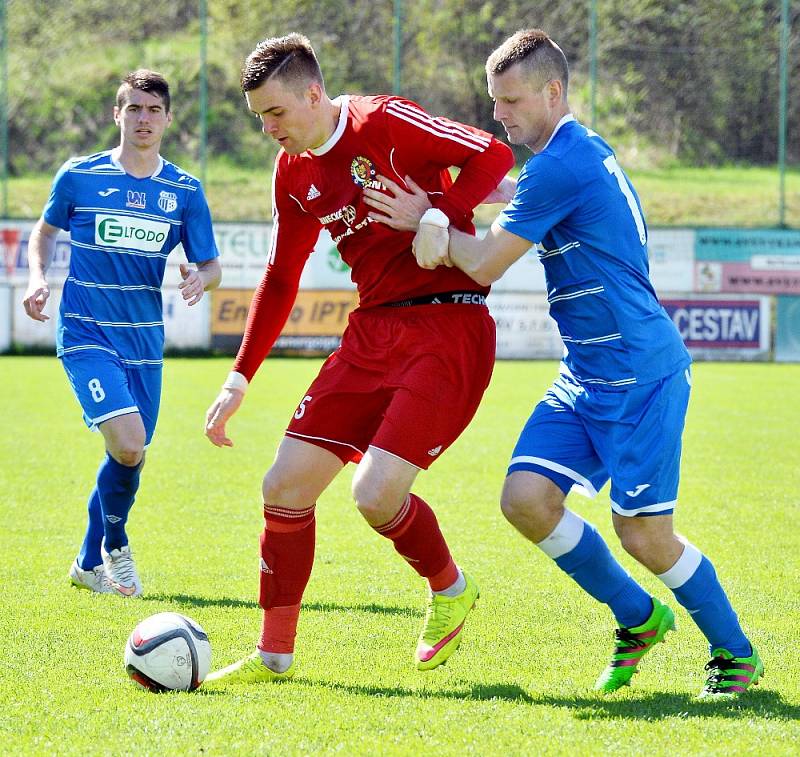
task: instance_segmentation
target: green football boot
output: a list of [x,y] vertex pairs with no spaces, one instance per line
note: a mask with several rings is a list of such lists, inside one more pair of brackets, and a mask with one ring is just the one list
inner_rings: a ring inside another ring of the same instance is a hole
[[251,655],[207,676],[203,683],[203,688],[212,688],[218,685],[237,684],[250,684],[266,682],[277,682],[291,679],[295,672],[295,665],[294,660],[287,670],[281,673],[277,673],[265,665],[258,651]]
[[729,699],[737,697],[747,690],[751,685],[757,685],[759,679],[764,673],[764,666],[755,648],[751,644],[752,652],[749,657],[735,657],[727,650],[723,648],[713,649],[712,658],[705,666],[705,670],[709,671],[709,675],[697,699]]
[[640,626],[628,628],[622,627],[615,630],[616,646],[610,662],[595,683],[595,690],[609,693],[629,684],[642,657],[657,643],[663,641],[667,631],[675,630],[675,620],[673,611],[654,597],[652,598],[653,610],[646,622]]
[[444,663],[460,645],[465,620],[480,594],[477,583],[465,572],[466,587],[463,593],[455,597],[432,594],[430,600],[422,632],[419,638],[415,656],[418,670],[430,670]]

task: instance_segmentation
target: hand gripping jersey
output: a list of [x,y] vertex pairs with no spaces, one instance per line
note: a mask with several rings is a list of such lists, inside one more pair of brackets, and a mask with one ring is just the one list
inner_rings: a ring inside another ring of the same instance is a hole
[[[510,149],[486,132],[442,118],[434,118],[410,101],[390,96],[342,96],[335,101],[341,108],[337,128],[322,146],[295,156],[279,151],[273,176],[273,231],[266,275],[253,296],[245,336],[233,369],[251,378],[277,338],[294,302],[302,269],[323,227],[331,234],[359,292],[360,309],[439,292],[464,291],[489,292],[456,268],[439,267],[432,272],[419,268],[411,251],[414,232],[399,232],[368,218],[369,206],[362,201],[364,188],[385,189],[376,177],[383,174],[403,186],[406,174],[427,191],[432,204],[445,212],[455,227],[473,234],[472,211],[495,187],[514,163]],[[462,169],[453,183],[448,170],[453,165]]]
[[45,222],[71,232],[71,254],[69,272],[62,295],[57,336],[57,356],[87,350],[105,350],[114,354],[129,368],[162,365],[164,335],[161,289],[167,258],[171,250],[181,242],[189,261],[197,263],[218,257],[209,210],[199,181],[163,158],[153,176],[142,178],[131,177],[108,151],[66,161],[56,176],[44,214]]
[[535,243],[545,271],[550,309],[566,347],[564,364],[579,383],[621,389],[658,380],[690,364],[690,357],[675,327],[660,304],[648,276],[647,231],[638,196],[618,164],[610,147],[596,134],[567,115],[559,123],[543,150],[529,159],[520,174],[514,199],[498,217],[498,224],[507,231]]

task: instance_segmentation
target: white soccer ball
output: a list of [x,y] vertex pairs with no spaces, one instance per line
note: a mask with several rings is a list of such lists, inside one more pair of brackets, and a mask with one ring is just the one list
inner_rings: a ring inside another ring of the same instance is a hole
[[190,691],[198,688],[210,670],[211,662],[211,647],[207,636],[200,625],[195,621],[179,613],[165,612],[153,615],[140,622],[132,632],[127,642],[124,657],[126,670],[133,681],[139,686],[151,691],[179,690]]

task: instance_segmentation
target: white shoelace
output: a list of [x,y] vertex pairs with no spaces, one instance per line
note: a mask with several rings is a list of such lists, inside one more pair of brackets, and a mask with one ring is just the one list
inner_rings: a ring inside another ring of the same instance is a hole
[[111,565],[112,580],[120,584],[125,585],[133,584],[137,579],[134,561],[130,553],[121,553],[117,556],[112,556],[110,561]]

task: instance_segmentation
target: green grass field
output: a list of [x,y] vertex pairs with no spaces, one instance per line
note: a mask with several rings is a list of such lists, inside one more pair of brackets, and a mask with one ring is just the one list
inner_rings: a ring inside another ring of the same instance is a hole
[[[475,422],[440,462],[420,477],[416,491],[434,505],[457,560],[477,578],[482,597],[468,621],[461,650],[443,667],[426,674],[415,671],[411,659],[424,608],[424,584],[363,521],[349,500],[351,465],[319,501],[317,562],[304,601],[298,637],[298,676],[286,684],[155,695],[134,688],[122,668],[123,644],[138,620],[168,609],[191,615],[205,627],[213,646],[215,667],[227,664],[252,651],[261,620],[256,600],[261,481],[292,408],[320,365],[316,360],[271,360],[263,367],[231,429],[235,448],[216,450],[201,436],[204,413],[229,367],[229,360],[170,359],[166,365],[162,416],[128,528],[146,594],[137,600],[78,592],[64,580],[83,534],[85,502],[101,453],[101,439],[83,430],[79,411],[56,358],[1,357],[0,507],[2,514],[0,649],[0,750],[3,754],[228,755],[393,755],[796,754],[800,740],[800,665],[796,662],[800,542],[797,451],[799,364],[697,364],[686,438],[677,528],[712,558],[748,632],[759,648],[767,669],[762,684],[734,703],[696,702],[708,649],[686,612],[676,606],[679,629],[647,657],[631,689],[603,698],[590,686],[611,652],[612,617],[503,522],[497,504],[506,463],[522,422],[555,373],[554,363],[501,362]],[[673,600],[667,589],[620,551],[611,529],[607,491],[595,501],[571,497],[571,506],[597,525],[627,568],[662,600]]]
[[[779,224],[779,193],[778,174],[775,168],[753,167],[712,167],[700,168],[673,167],[656,170],[633,170],[629,172],[640,196],[648,223],[652,226],[664,225],[703,226],[773,226]],[[212,161],[209,165],[206,184],[206,190],[214,219],[218,221],[267,221],[271,220],[270,189],[271,163],[246,169],[221,161]],[[49,193],[52,175],[13,177],[9,182],[9,215],[18,218],[38,218]],[[800,169],[787,171],[785,223],[791,227],[800,227]],[[475,217],[481,225],[489,225],[497,215],[500,206],[479,206]]]

